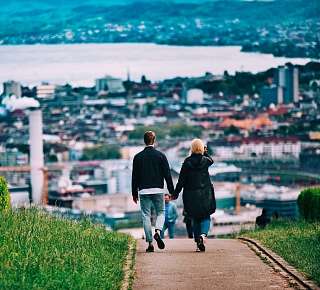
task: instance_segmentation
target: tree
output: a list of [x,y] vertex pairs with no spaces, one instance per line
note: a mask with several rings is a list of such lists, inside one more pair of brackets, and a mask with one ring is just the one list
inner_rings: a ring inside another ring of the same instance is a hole
[[231,125],[231,126],[225,129],[224,132],[225,135],[239,135],[240,133],[239,129],[233,125]]
[[55,154],[51,154],[50,156],[49,154],[48,161],[49,163],[53,163],[58,162],[58,158]]
[[200,138],[202,134],[202,128],[198,126],[191,126],[184,124],[178,124],[170,127],[170,131],[169,133],[171,137],[189,137],[193,138],[197,137]]
[[158,126],[150,126],[152,127],[144,126],[138,126],[132,131],[128,133],[128,138],[132,140],[143,140],[144,133],[147,131],[154,131],[156,134],[156,139],[160,140],[165,138],[165,137],[167,134],[167,132],[165,128]]
[[121,155],[119,146],[115,145],[100,145],[92,148],[88,148],[84,149],[83,154],[81,158],[81,160],[87,161],[90,160],[97,160],[116,159],[120,159]]

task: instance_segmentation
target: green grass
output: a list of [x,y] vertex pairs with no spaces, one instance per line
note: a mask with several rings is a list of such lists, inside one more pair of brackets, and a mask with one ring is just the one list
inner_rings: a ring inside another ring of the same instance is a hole
[[265,246],[269,248],[282,257],[290,264],[302,272],[309,278],[315,281],[320,286],[320,222],[293,221],[279,220],[269,225],[266,229],[253,231],[242,234],[244,236],[253,238],[261,242]]
[[0,212],[0,289],[120,289],[123,276],[123,266],[128,250],[128,244],[133,241],[129,236],[112,232],[108,232],[101,226],[94,226],[89,221],[75,222],[50,216],[32,208],[31,210],[7,211]]

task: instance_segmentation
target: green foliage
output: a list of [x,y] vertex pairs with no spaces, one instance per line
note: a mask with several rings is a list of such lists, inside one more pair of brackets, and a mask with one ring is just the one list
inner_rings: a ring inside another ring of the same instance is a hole
[[143,225],[141,220],[119,220],[115,222],[113,229],[116,230],[132,228],[141,228]]
[[224,134],[227,135],[238,135],[240,134],[240,130],[236,127],[232,125],[229,127],[228,127],[224,130]]
[[298,198],[298,201],[299,211],[302,216],[303,217],[308,220],[320,220],[320,188],[308,188],[310,189],[306,189],[301,192]]
[[123,278],[123,266],[128,250],[128,243],[132,241],[129,236],[108,231],[102,226],[95,226],[87,221],[76,222],[54,217],[34,209],[14,211],[0,211],[0,289],[120,289]]
[[200,138],[202,134],[202,128],[198,126],[192,126],[184,124],[178,124],[170,127],[170,131],[169,133],[171,137],[185,137],[196,138],[196,137]]
[[88,148],[84,149],[83,154],[81,158],[81,160],[97,160],[116,159],[120,159],[121,157],[120,149],[118,146],[114,145],[100,145],[93,148]]
[[128,134],[128,138],[130,139],[137,140],[143,140],[143,136],[145,132],[150,130],[155,132],[158,140],[160,140],[166,138],[166,137],[181,138],[185,137],[186,138],[193,138],[198,137],[200,138],[202,134],[202,128],[198,126],[192,126],[185,124],[174,124],[176,125],[166,126],[150,126],[152,127],[144,126],[139,126],[133,131]]
[[133,131],[129,132],[128,137],[129,139],[134,140],[143,140],[144,133],[147,131],[154,131],[156,134],[156,139],[159,140],[166,138],[167,132],[166,128],[165,128],[161,126],[137,126]]
[[314,222],[308,222],[304,220],[299,221],[281,220],[273,222],[264,229],[244,233],[243,235],[260,241],[265,246],[269,248],[282,257],[289,263],[304,273],[309,278],[315,281],[320,286],[320,269],[319,265],[320,257],[320,224],[318,221]]
[[10,196],[8,188],[7,183],[4,177],[0,176],[0,210],[9,209],[10,207]]

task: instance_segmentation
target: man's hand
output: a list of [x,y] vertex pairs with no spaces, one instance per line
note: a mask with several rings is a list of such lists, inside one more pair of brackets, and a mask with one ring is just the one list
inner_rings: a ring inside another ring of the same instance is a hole
[[139,200],[138,196],[133,196],[133,202],[137,204],[138,200]]

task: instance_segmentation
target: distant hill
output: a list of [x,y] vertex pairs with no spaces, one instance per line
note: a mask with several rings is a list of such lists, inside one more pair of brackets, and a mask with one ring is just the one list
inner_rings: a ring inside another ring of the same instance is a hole
[[[67,31],[72,31],[71,36],[74,42],[78,41],[83,42],[89,41],[98,42],[150,42],[191,45],[202,43],[211,44],[213,37],[224,39],[217,44],[224,45],[243,45],[243,40],[247,39],[250,44],[262,40],[267,43],[262,51],[274,54],[274,48],[268,48],[279,41],[275,38],[280,31],[288,33],[292,30],[298,33],[301,29],[305,29],[304,33],[309,42],[317,41],[318,20],[320,13],[320,5],[319,0],[255,0],[123,0],[88,0],[84,1],[74,0],[0,0],[0,42],[13,44],[18,43],[37,43],[40,38],[41,43],[59,43],[65,41],[62,35]],[[131,33],[120,33],[104,32],[107,24],[124,26],[129,25],[136,27]],[[147,22],[148,29],[141,35],[138,27],[142,22]],[[202,31],[194,23],[203,21],[207,25]],[[268,41],[264,39],[263,30],[268,27]],[[284,55],[283,50],[280,46],[280,51],[275,52],[278,55]],[[295,44],[284,43],[285,47],[290,46],[294,48]],[[246,50],[261,50],[246,46]],[[305,55],[306,53],[296,52],[292,55]],[[310,20],[307,28],[303,28],[307,20]],[[95,37],[94,32],[103,36]],[[80,34],[85,31],[86,37]],[[289,38],[285,35],[284,42]],[[157,30],[156,26],[163,27]],[[198,41],[205,38],[204,42]]]
[[[65,18],[67,13],[69,18],[76,17],[78,12],[82,9],[86,9],[87,17],[91,17],[90,13],[103,13],[107,16],[116,11],[119,18],[123,19],[131,15],[132,9],[142,13],[135,15],[137,19],[147,15],[156,15],[158,10],[163,12],[163,9],[169,8],[167,17],[170,17],[173,10],[176,14],[189,16],[192,15],[196,17],[201,16],[213,16],[221,18],[237,18],[244,19],[248,17],[251,19],[271,21],[278,17],[279,22],[292,17],[318,17],[320,10],[319,0],[311,0],[307,1],[301,0],[276,0],[274,1],[266,0],[255,1],[241,0],[150,0],[87,0],[83,1],[73,0],[0,0],[0,5],[1,9],[0,20],[9,22],[14,21],[29,20],[27,19],[17,19],[22,15],[19,13],[29,11],[29,15],[32,19],[39,17],[43,18],[47,15],[54,13],[63,15]],[[53,19],[42,19],[51,22]],[[28,16],[28,14],[23,14],[23,16]]]
[[[227,5],[232,5],[232,2],[249,2],[249,0],[158,0],[154,1],[148,0],[84,0],[80,1],[74,0],[69,0],[65,1],[61,0],[6,0],[0,0],[1,10],[7,12],[12,12],[36,10],[42,9],[59,8],[69,8],[80,6],[105,6],[128,5],[139,2],[148,4],[156,2],[169,3],[190,3],[199,4],[208,3],[221,2]],[[253,0],[252,2],[289,2],[291,1],[285,0]]]

